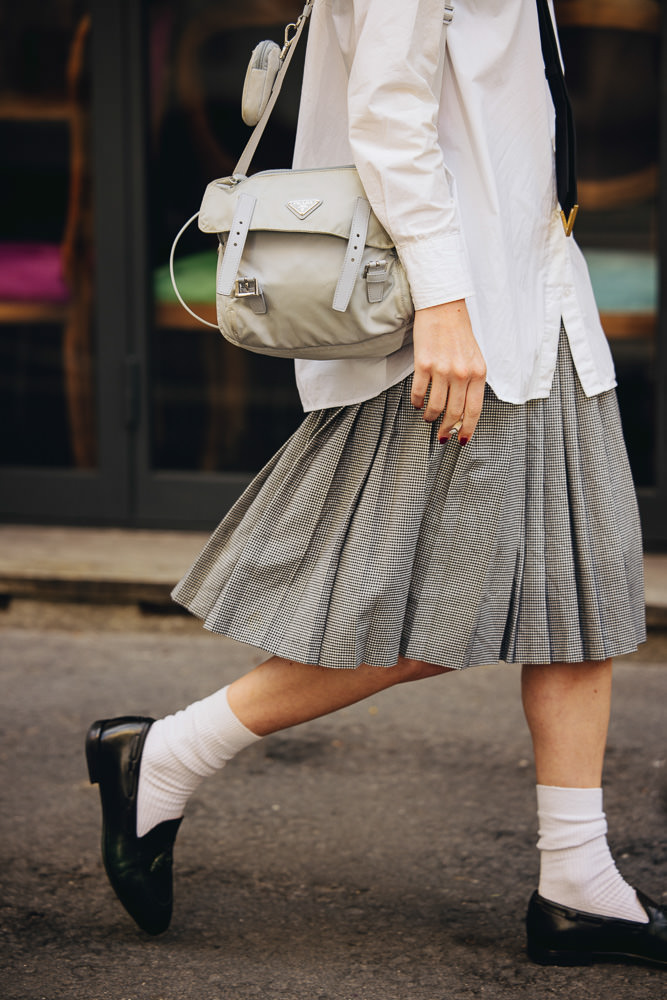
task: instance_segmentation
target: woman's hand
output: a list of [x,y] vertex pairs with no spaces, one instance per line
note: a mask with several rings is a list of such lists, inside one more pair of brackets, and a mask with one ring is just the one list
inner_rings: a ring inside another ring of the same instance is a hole
[[438,436],[441,442],[448,440],[454,428],[461,422],[458,432],[459,444],[466,444],[474,431],[480,415],[484,396],[486,365],[473,333],[465,301],[459,300],[416,311],[413,331],[415,367],[411,400],[416,409],[422,409],[430,385],[428,402],[423,415],[426,422],[434,422],[442,415]]

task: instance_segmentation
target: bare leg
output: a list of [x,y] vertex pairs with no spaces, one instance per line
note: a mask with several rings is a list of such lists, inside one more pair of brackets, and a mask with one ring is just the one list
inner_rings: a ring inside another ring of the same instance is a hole
[[445,673],[449,669],[417,661],[400,658],[396,666],[388,668],[363,665],[355,669],[329,669],[273,657],[230,685],[228,692],[229,705],[240,721],[255,734],[262,736],[330,713],[375,694],[396,684]]
[[610,711],[612,679],[612,660],[569,664],[529,665],[522,667],[522,694],[524,710],[533,741],[538,784],[576,788],[600,788]]
[[443,673],[447,669],[403,658],[392,668],[363,665],[356,669],[328,669],[273,657],[230,685],[176,714],[155,722],[147,736],[142,759],[137,808],[137,832],[141,837],[161,821],[181,817],[188,798],[205,776],[222,767],[239,752],[258,738],[335,711],[399,683]]

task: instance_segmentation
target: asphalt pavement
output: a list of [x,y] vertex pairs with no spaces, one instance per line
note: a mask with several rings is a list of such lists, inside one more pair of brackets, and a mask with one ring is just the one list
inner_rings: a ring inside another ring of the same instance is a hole
[[[477,668],[405,686],[336,714],[257,743],[202,786],[191,801],[175,851],[175,914],[169,932],[152,939],[134,927],[105,882],[98,850],[100,814],[97,789],[88,783],[83,752],[85,729],[97,717],[128,713],[163,715],[227,683],[261,659],[261,653],[205,633],[191,619],[144,615],[135,608],[14,601],[0,616],[1,735],[0,740],[0,996],[5,1000],[378,1000],[464,1000],[468,998],[654,1000],[667,996],[667,972],[638,966],[612,965],[573,970],[535,967],[524,955],[523,917],[537,874],[535,797],[530,745],[520,706],[518,667]],[[664,633],[654,633],[648,647],[616,664],[616,692],[605,779],[610,838],[617,860],[626,877],[659,900],[667,900],[667,747],[664,734],[667,679]]]

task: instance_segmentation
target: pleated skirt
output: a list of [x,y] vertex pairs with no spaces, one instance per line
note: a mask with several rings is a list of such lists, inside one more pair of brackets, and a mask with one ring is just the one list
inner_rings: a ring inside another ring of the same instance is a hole
[[502,402],[488,386],[478,429],[464,448],[453,438],[443,446],[437,441],[437,424],[426,424],[410,403],[411,377],[362,404],[312,412],[254,480],[223,520],[172,595],[210,630],[292,660],[334,668],[354,668],[362,663],[390,667],[400,655],[455,669],[498,662],[546,663],[604,659],[635,650],[645,637],[642,543],[637,506],[614,390],[586,398],[576,374],[565,335],[561,334],[557,366],[549,397],[518,405]]

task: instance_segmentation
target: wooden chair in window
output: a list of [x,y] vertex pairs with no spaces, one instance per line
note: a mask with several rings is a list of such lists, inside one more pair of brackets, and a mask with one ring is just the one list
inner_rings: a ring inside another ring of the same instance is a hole
[[[647,238],[651,212],[658,193],[658,56],[660,25],[660,2],[651,0],[556,0],[555,7],[565,62],[567,79],[575,110],[579,157],[579,199],[581,210],[579,229],[583,229],[586,213],[620,212],[627,230],[626,246],[605,246],[600,234],[584,251],[592,277],[605,331],[610,339],[652,338],[657,330],[657,259]],[[632,214],[643,212],[644,235],[632,227]]]
[[81,90],[87,39],[90,31],[90,16],[84,16],[77,25],[70,47],[67,66],[67,100],[58,100],[12,97],[0,99],[0,119],[25,122],[62,121],[69,131],[69,192],[64,232],[60,243],[0,242],[0,323],[13,325],[51,323],[63,326],[62,350],[65,391],[73,459],[77,467],[92,467],[96,460],[96,445],[91,338],[92,304],[91,231],[89,185],[87,115]]

